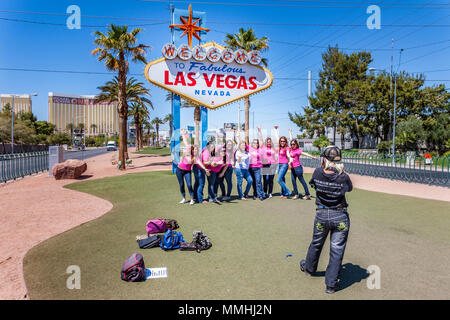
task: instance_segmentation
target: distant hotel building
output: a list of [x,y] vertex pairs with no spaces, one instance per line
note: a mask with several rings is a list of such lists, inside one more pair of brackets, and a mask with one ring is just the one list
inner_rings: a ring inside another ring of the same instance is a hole
[[81,123],[83,122],[86,135],[93,135],[102,134],[111,135],[119,132],[119,121],[117,109],[117,103],[94,103],[95,95],[74,95],[60,94],[49,92],[48,101],[48,121],[56,125],[57,130],[61,132],[66,131],[69,123],[72,123],[75,129]]
[[[17,114],[23,112],[31,112],[32,110],[32,102],[31,95],[25,94],[21,95],[15,95],[14,100],[14,113]],[[2,111],[4,106],[8,103],[11,107],[12,105],[12,95],[10,94],[0,94],[0,112]]]

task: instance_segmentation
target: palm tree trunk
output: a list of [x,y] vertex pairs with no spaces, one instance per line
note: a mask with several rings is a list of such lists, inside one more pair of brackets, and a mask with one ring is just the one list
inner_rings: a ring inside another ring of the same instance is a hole
[[246,97],[244,101],[245,107],[245,139],[247,146],[249,143],[249,114],[250,102],[249,97]]
[[125,162],[127,158],[127,118],[128,108],[126,98],[126,71],[125,58],[122,52],[119,55],[119,61],[118,82],[119,118],[119,125],[120,129],[119,138],[119,160],[121,164],[120,170],[126,170],[126,164]]
[[200,127],[201,115],[201,111],[200,106],[196,106],[194,110],[194,114],[195,132],[195,138],[194,145],[198,147],[199,151],[200,149]]
[[159,140],[159,124],[156,124],[156,135],[157,135],[156,139],[157,143],[157,147],[161,146],[160,145]]

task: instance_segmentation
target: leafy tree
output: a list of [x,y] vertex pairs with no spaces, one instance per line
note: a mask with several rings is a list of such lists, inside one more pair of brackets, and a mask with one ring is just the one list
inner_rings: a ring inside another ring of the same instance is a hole
[[425,132],[423,128],[422,121],[415,116],[410,114],[407,119],[398,123],[396,128],[397,132],[397,137],[399,144],[403,149],[408,150],[418,150],[419,144],[424,140],[425,136]]
[[150,47],[143,44],[137,44],[137,36],[141,30],[140,28],[133,29],[130,33],[127,26],[120,26],[112,24],[107,29],[106,35],[99,31],[95,32],[96,38],[94,41],[97,47],[91,53],[97,56],[99,61],[103,61],[107,69],[118,72],[117,81],[118,85],[117,94],[119,121],[119,162],[122,164],[120,170],[126,170],[127,134],[128,103],[126,94],[127,88],[127,75],[129,68],[128,57],[134,62],[148,63],[145,58],[146,52]]
[[[240,28],[238,33],[234,34],[227,34],[225,37],[225,43],[227,47],[233,50],[241,49],[247,52],[254,50],[265,51],[263,50],[268,50],[269,46],[268,43],[269,39],[265,37],[258,38],[251,27],[247,30]],[[249,144],[249,117],[250,101],[249,97],[244,98],[245,106],[245,127],[246,143]],[[267,59],[263,57],[261,63],[266,66],[268,65]]]
[[319,148],[319,150],[328,146],[331,145],[331,144],[327,136],[324,135],[314,141],[313,144],[313,146]]
[[450,113],[442,113],[434,119],[430,117],[423,122],[424,131],[424,138],[429,149],[437,151],[441,155],[450,149]]
[[56,129],[56,125],[46,121],[36,121],[35,124],[36,134],[41,135],[49,136],[49,135],[53,134]]

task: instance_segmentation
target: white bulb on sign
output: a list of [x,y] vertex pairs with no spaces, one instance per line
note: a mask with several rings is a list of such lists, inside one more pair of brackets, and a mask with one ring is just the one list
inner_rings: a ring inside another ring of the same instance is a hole
[[182,44],[178,49],[178,57],[183,60],[188,60],[192,58],[192,52],[190,48],[187,44]]
[[259,65],[261,63],[262,59],[262,57],[259,51],[254,50],[250,52],[249,51],[248,58],[249,63],[253,64],[254,65]]
[[168,43],[164,45],[162,49],[163,56],[167,59],[174,59],[177,55],[177,49],[175,45],[170,43]]
[[235,57],[235,61],[239,64],[245,64],[248,60],[247,52],[246,51],[242,49],[239,49],[234,52]]
[[221,56],[221,50],[215,47],[211,47],[207,52],[207,56],[208,60],[212,62],[216,62],[220,60]]
[[227,48],[222,51],[222,61],[226,63],[231,63],[234,59],[235,58],[234,53],[231,49]]
[[202,61],[206,59],[206,57],[207,53],[205,48],[201,46],[197,45],[192,50],[192,56],[195,60],[200,61]]

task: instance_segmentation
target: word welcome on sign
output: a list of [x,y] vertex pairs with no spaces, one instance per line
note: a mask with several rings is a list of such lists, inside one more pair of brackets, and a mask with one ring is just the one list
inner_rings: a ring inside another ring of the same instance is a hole
[[212,46],[208,48],[198,45],[191,49],[188,45],[184,44],[177,49],[175,45],[170,43],[164,45],[162,50],[163,56],[167,59],[173,59],[178,57],[183,60],[188,60],[192,58],[198,61],[203,61],[206,59],[213,63],[217,62],[221,59],[225,63],[230,63],[235,61],[239,64],[244,64],[248,62],[254,65],[260,65],[262,58],[260,52],[255,50],[251,51],[247,53],[245,50],[239,49],[235,51],[228,48],[221,49],[215,46]]
[[260,53],[256,51],[246,52],[242,50],[233,51],[211,42],[191,49],[183,45],[178,48],[170,44],[164,46],[163,51],[164,57],[148,64],[145,70],[145,76],[151,83],[181,96],[185,99],[190,100],[199,105],[214,109],[233,102],[268,88],[272,85],[273,77],[269,70],[258,65],[261,61]]

